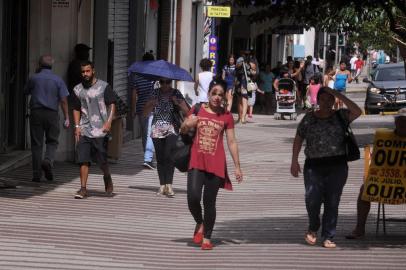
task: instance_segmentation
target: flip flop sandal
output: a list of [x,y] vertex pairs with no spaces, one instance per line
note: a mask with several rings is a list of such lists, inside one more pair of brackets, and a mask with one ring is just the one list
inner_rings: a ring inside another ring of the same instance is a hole
[[325,240],[323,243],[323,247],[326,248],[336,248],[336,243],[330,240]]
[[317,237],[316,233],[309,231],[307,232],[306,233],[304,239],[309,245],[315,245],[317,241]]

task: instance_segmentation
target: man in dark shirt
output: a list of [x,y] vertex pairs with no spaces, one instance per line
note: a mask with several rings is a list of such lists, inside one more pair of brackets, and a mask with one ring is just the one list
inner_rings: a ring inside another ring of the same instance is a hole
[[75,54],[75,58],[70,62],[67,75],[68,75],[68,88],[70,95],[72,92],[74,87],[82,82],[81,69],[81,62],[90,60],[89,59],[89,51],[91,48],[85,44],[80,43],[75,45],[74,50]]
[[[40,57],[39,62],[39,71],[30,78],[25,87],[25,94],[31,96],[30,103],[30,126],[31,144],[32,158],[33,176],[32,181],[36,182],[40,182],[41,176],[41,167],[44,171],[45,177],[49,182],[53,180],[52,168],[56,150],[57,150],[59,133],[59,123],[58,106],[61,106],[65,119],[64,124],[65,128],[69,128],[69,120],[67,98],[69,94],[65,84],[60,77],[56,75],[51,71],[53,60],[50,55],[45,55]],[[43,145],[44,133],[46,140],[46,149],[44,159],[42,159],[43,151]]]
[[[132,87],[132,104],[131,102],[132,114],[133,116],[137,116],[140,126],[142,139],[142,143],[144,154],[144,161],[143,166],[150,169],[156,169],[153,163],[154,147],[153,142],[150,136],[152,119],[152,114],[146,117],[143,114],[144,107],[146,103],[150,98],[153,91],[154,81],[147,79],[132,73],[130,76],[130,83]],[[147,61],[154,60],[153,54],[149,53],[145,53],[142,60]]]
[[95,77],[94,64],[89,61],[81,62],[82,82],[74,87],[72,95],[72,100],[75,129],[75,140],[77,148],[77,161],[80,165],[80,177],[81,187],[75,195],[75,198],[80,199],[87,197],[87,182],[89,171],[89,166],[95,157],[104,175],[105,190],[108,196],[113,194],[113,184],[108,164],[107,155],[107,148],[108,134],[110,131],[112,122],[116,109],[116,99],[111,86],[107,83]]

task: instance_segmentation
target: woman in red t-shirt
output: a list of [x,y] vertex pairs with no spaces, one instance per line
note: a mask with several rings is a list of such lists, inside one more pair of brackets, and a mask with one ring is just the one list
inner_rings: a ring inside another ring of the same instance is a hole
[[[234,121],[231,113],[226,111],[225,96],[226,82],[220,79],[215,79],[210,83],[208,95],[208,103],[202,105],[197,115],[192,114],[195,108],[190,109],[189,115],[182,125],[181,131],[184,135],[191,129],[196,129],[196,133],[191,150],[191,155],[188,174],[187,195],[189,209],[197,224],[194,233],[193,241],[197,244],[201,244],[202,250],[209,250],[213,248],[211,241],[211,234],[214,226],[216,215],[216,199],[218,191],[220,187],[232,190],[231,183],[227,173],[225,152],[223,142],[223,136],[226,132],[227,144],[235,165],[235,177],[239,184],[243,179],[239,161],[238,148],[234,131]],[[203,196],[204,218],[202,214],[201,200],[203,187],[204,186]]]

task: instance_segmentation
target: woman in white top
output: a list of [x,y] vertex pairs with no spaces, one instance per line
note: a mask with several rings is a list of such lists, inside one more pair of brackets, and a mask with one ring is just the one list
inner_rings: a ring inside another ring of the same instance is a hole
[[210,82],[213,80],[214,75],[210,70],[212,63],[208,58],[205,58],[200,61],[200,67],[202,71],[202,72],[199,73],[194,86],[196,97],[197,95],[197,103],[207,103],[208,101],[208,95],[207,97]]
[[326,68],[325,74],[323,78],[323,86],[326,86],[332,89],[334,89],[334,79],[332,75],[331,77],[331,71],[332,73],[333,69],[331,66]]

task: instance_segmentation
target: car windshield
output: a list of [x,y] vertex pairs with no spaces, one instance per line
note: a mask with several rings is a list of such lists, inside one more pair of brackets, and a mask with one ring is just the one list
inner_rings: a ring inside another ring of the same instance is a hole
[[374,80],[377,81],[390,81],[405,80],[405,69],[402,67],[397,67],[395,68],[389,68],[381,69],[377,69],[374,75]]

